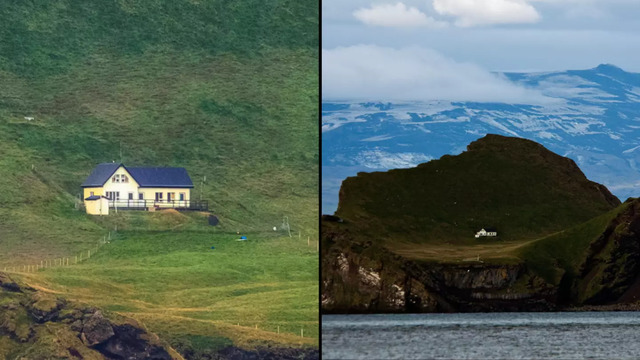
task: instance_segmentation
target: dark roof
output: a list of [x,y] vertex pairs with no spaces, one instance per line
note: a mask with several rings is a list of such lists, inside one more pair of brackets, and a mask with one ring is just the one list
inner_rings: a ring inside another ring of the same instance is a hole
[[182,188],[187,187],[193,188],[193,184],[185,168],[153,167],[136,167],[128,168],[126,168],[131,175],[141,187],[178,187]]
[[94,195],[90,196],[84,199],[87,200],[97,200],[101,198],[105,198],[106,200],[106,197],[105,196]]
[[[193,188],[193,184],[185,168],[161,167],[124,167],[134,179],[138,183],[140,187],[164,187],[187,188]],[[120,163],[102,163],[97,165],[87,179],[83,182],[82,187],[103,186],[106,182],[120,166],[125,166]]]
[[102,186],[111,176],[122,164],[118,163],[101,163],[96,166],[81,186],[83,187]]

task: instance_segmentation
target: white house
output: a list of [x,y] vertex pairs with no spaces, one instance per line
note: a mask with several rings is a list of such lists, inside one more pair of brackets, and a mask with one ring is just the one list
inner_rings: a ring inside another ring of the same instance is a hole
[[497,230],[493,228],[483,228],[475,234],[475,238],[486,237],[496,237],[497,235]]

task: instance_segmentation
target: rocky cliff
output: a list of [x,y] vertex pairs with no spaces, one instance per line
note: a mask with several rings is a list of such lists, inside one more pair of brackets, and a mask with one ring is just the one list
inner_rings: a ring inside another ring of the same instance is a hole
[[528,272],[525,264],[485,264],[477,262],[446,264],[408,260],[385,249],[372,244],[350,242],[348,246],[335,246],[345,244],[345,234],[330,231],[323,233],[322,274],[322,308],[325,313],[379,313],[402,312],[463,312],[496,311],[549,311],[557,308],[558,288],[546,283],[542,278]]
[[149,359],[160,360],[181,359],[180,355],[171,350],[153,334],[148,332],[134,320],[114,315],[107,317],[98,309],[70,303],[65,300],[18,283],[4,273],[0,273],[0,359],[123,359],[136,360]]

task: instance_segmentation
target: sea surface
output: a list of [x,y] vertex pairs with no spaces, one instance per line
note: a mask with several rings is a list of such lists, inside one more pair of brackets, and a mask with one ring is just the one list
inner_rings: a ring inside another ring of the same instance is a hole
[[484,313],[462,314],[411,314],[389,315],[326,315],[322,317],[322,359],[640,359],[640,312],[557,312],[553,313]]

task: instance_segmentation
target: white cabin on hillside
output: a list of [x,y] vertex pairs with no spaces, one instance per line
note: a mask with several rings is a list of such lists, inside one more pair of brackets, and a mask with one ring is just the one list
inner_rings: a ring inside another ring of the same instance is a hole
[[483,228],[475,234],[475,238],[486,237],[496,237],[497,235],[497,230],[493,228]]

